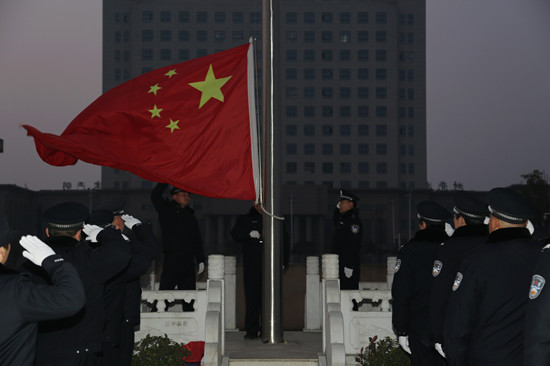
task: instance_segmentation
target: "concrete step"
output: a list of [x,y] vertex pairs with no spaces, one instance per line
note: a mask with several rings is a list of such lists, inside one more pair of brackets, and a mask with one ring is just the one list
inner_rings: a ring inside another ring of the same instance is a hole
[[228,365],[231,366],[318,366],[319,364],[318,359],[229,359]]

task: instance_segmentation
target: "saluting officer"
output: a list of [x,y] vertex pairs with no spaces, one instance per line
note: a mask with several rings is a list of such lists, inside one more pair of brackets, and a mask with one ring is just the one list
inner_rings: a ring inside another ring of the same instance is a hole
[[486,244],[478,246],[463,259],[453,285],[445,318],[444,339],[445,353],[450,365],[489,366],[514,366],[521,365],[523,361],[523,343],[526,307],[528,300],[527,293],[536,261],[540,254],[541,245],[533,239],[527,227],[528,219],[533,217],[536,212],[532,204],[518,193],[506,188],[494,188],[487,194],[490,215],[489,228],[489,236]]
[[454,196],[453,221],[455,230],[452,236],[439,247],[433,266],[432,273],[433,277],[430,304],[430,337],[439,352],[444,355],[442,348],[444,319],[446,309],[452,286],[461,260],[473,248],[486,242],[488,234],[488,229],[485,222],[489,214],[487,203],[470,193],[458,190]]
[[332,253],[338,254],[340,287],[342,290],[351,289],[358,289],[360,277],[360,262],[361,256],[360,251],[363,231],[362,224],[359,218],[359,211],[357,207],[360,198],[348,191],[341,189],[337,209],[334,216],[334,234],[332,240]]
[[411,355],[411,365],[437,365],[444,364],[443,358],[437,353],[429,339],[429,304],[432,285],[432,270],[435,257],[439,246],[449,237],[446,230],[451,229],[446,222],[451,216],[448,210],[433,201],[423,201],[417,204],[417,215],[419,219],[419,229],[411,240],[401,247],[397,258],[392,288],[392,321],[400,346]]

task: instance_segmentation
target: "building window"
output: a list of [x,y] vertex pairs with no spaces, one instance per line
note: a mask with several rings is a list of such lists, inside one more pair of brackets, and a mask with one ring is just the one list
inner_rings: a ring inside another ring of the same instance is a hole
[[414,163],[409,163],[408,166],[408,174],[410,175],[414,175],[415,173],[415,167]]
[[349,12],[342,12],[339,14],[340,18],[340,23],[343,24],[350,24],[351,22],[351,13]]
[[360,24],[368,24],[368,12],[358,12],[357,15],[357,23]]
[[[359,68],[358,71],[358,79],[361,80],[368,80],[369,78],[369,72],[368,68]],[[368,88],[367,89],[368,91]]]
[[369,113],[369,107],[364,105],[360,105],[357,107],[358,113],[358,117],[359,117],[363,118],[368,117]]
[[[405,156],[406,154],[406,145],[404,144],[400,144],[399,147],[399,155],[401,156]],[[404,134],[403,132],[402,137]],[[401,133],[401,128],[400,131]]]
[[307,68],[305,69],[304,70],[304,80],[314,80],[315,78],[315,69],[311,68]]
[[376,31],[375,34],[375,41],[378,43],[385,43],[387,40],[387,35],[386,31]]
[[333,14],[330,12],[323,12],[321,16],[322,20],[323,23],[330,24],[333,22]]
[[153,60],[153,49],[142,49],[142,60],[147,61]]
[[286,53],[286,61],[297,61],[297,50],[287,50]]
[[197,13],[197,23],[207,23],[208,19],[207,12],[205,11],[200,11],[198,12]]
[[369,36],[369,35],[368,31],[358,31],[357,35],[358,41],[359,42],[368,42]]
[[311,99],[315,98],[315,88],[311,87],[305,87],[304,90],[304,98],[309,99]]
[[358,173],[361,174],[368,174],[369,172],[369,163],[367,162],[358,162]]
[[407,34],[407,41],[409,44],[413,44],[414,42],[414,33],[410,32],[408,33]]
[[323,117],[332,117],[333,113],[333,109],[332,106],[323,106],[322,109],[322,113]]
[[387,17],[385,12],[376,12],[375,16],[375,20],[376,24],[386,24],[387,20]]
[[351,163],[349,162],[341,162],[340,165],[340,173],[345,174],[350,174],[351,172]]
[[291,174],[296,173],[297,173],[297,163],[295,162],[287,162],[286,165],[286,172]]
[[381,62],[385,62],[387,59],[387,54],[386,50],[376,50],[375,55],[376,53],[376,61]]
[[365,143],[360,143],[358,146],[358,154],[361,155],[368,155],[369,153],[369,144]]
[[172,41],[172,32],[169,30],[161,30],[160,33],[160,40],[164,42],[168,42]]
[[304,144],[304,154],[307,155],[314,155],[315,153],[315,144],[311,143],[308,143]]
[[376,155],[383,156],[387,155],[387,145],[385,144],[376,144]]
[[190,37],[190,35],[189,31],[179,31],[178,34],[178,40],[181,41],[189,41]]
[[333,172],[333,163],[329,162],[323,162],[322,165],[322,173],[327,174],[332,174]]
[[407,21],[408,25],[412,26],[413,24],[414,26],[414,15],[412,14],[408,14],[407,17]]
[[342,99],[349,99],[351,96],[351,88],[347,87],[341,87],[339,92],[341,100]]
[[341,68],[340,71],[340,80],[350,80],[351,78],[351,69],[347,68]]
[[290,124],[286,126],[286,135],[289,136],[296,136],[297,134],[297,126],[293,124]]
[[340,117],[350,117],[351,115],[351,107],[349,106],[340,106]]
[[325,155],[332,155],[333,153],[333,145],[331,144],[323,144],[322,147],[322,154]]
[[387,115],[387,107],[385,106],[376,106],[376,117],[383,118],[385,118]]
[[242,31],[233,31],[232,34],[232,39],[235,40],[242,40],[244,39],[244,35]]
[[414,81],[414,70],[407,70],[407,80],[410,81]]
[[313,31],[305,31],[304,34],[304,41],[307,42],[315,42],[315,32]]
[[114,39],[116,43],[120,43],[121,41],[121,32],[117,31],[114,34]]
[[197,30],[197,41],[202,42],[206,42],[207,40],[207,31],[203,30],[199,30],[198,32]]
[[261,12],[251,12],[250,15],[250,23],[255,24],[260,24],[262,20],[261,16]]
[[145,42],[151,42],[154,40],[153,31],[154,30],[144,29],[146,30],[142,30],[142,41]]
[[409,145],[408,148],[408,155],[410,156],[414,156],[415,154],[415,152],[414,145]]
[[405,100],[406,98],[406,92],[405,88],[399,88],[398,95],[399,100]]
[[244,21],[244,16],[243,12],[233,12],[232,15],[232,22],[235,24],[242,24]]
[[376,87],[376,99],[386,99],[387,95],[387,89],[384,87]]
[[297,107],[295,106],[287,106],[286,109],[286,116],[289,117],[296,117],[297,115]]
[[387,78],[387,70],[382,68],[378,68],[377,70],[376,68],[376,80],[386,80]]
[[304,135],[307,136],[314,136],[315,134],[315,125],[307,124],[305,125],[304,126]]
[[315,163],[313,162],[305,162],[304,165],[304,172],[307,173],[315,173]]
[[171,60],[171,49],[161,49],[160,52],[160,59],[163,60]]
[[314,106],[304,106],[304,117],[314,117],[315,115],[315,110]]
[[226,15],[225,12],[215,12],[214,15],[214,19],[215,23],[225,23],[226,19]]
[[344,124],[340,125],[340,136],[351,136],[351,125],[347,124]]
[[190,19],[189,12],[187,11],[180,11],[178,15],[178,21],[181,23],[188,23]]
[[297,69],[293,68],[290,68],[286,69],[286,80],[297,80]]
[[357,55],[358,61],[367,61],[368,59],[368,50],[366,49],[359,49]]
[[408,107],[407,110],[407,118],[412,119],[414,118],[414,107]]
[[376,173],[379,174],[387,174],[387,164],[383,162],[378,162],[380,163],[376,163]]
[[304,50],[304,61],[314,61],[315,59],[315,51],[310,49],[311,50]]
[[297,32],[293,31],[287,31],[286,34],[286,40],[291,42],[295,42],[297,39]]
[[179,60],[180,60],[184,61],[189,59],[189,50],[187,49],[179,49],[178,52],[178,56]]
[[321,38],[323,42],[332,42],[333,38],[332,36],[333,36],[332,32],[328,31],[323,31],[321,34]]
[[287,87],[286,90],[286,97],[288,98],[292,98],[297,96],[297,88],[293,87]]
[[414,135],[414,126],[408,126],[408,135],[409,137],[413,137]]
[[357,91],[358,98],[363,99],[367,99],[369,95],[369,88],[367,87],[359,87],[358,86]]
[[122,18],[122,14],[120,12],[116,12],[115,15],[114,21],[116,24],[121,23]]
[[153,12],[151,11],[145,11],[142,13],[142,17],[143,23],[149,23],[153,22]]
[[[322,128],[322,132],[323,136],[331,136],[333,133],[333,129],[332,125],[323,125]],[[332,153],[332,148],[331,151]]]
[[347,143],[342,143],[344,144],[340,144],[340,154],[343,155],[350,155],[351,153],[351,144]]
[[296,24],[297,22],[297,13],[295,12],[287,12],[286,15],[286,23],[289,24]]
[[215,41],[218,42],[224,42],[225,40],[225,31],[215,31]]
[[313,12],[304,12],[304,23],[311,24],[315,23],[315,13]]
[[333,70],[331,69],[326,68],[322,69],[322,79],[325,80],[332,80],[333,76]]
[[343,43],[347,43],[351,41],[351,32],[349,31],[341,31],[340,34],[340,42]]
[[376,125],[376,136],[382,137],[387,136],[387,126],[385,125]]
[[330,87],[323,87],[322,90],[322,97],[327,99],[331,99],[333,96],[333,89]]
[[160,13],[160,17],[161,23],[170,23],[171,21],[171,12],[169,11],[161,11]]
[[115,52],[114,57],[115,61],[120,61],[121,57],[121,55],[120,50],[115,50]]
[[361,136],[368,136],[369,134],[369,126],[365,124],[360,124],[358,127],[358,135]]
[[208,53],[207,49],[197,49],[196,53],[197,57],[196,55],[197,58],[202,57],[208,55]]
[[349,61],[351,58],[351,51],[349,50],[340,50],[339,55],[340,53],[340,61]]
[[291,143],[286,145],[286,151],[287,155],[296,155],[297,151],[297,145],[295,143]]

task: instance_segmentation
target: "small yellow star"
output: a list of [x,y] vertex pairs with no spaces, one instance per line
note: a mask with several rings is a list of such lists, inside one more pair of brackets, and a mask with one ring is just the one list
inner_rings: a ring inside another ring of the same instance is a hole
[[161,89],[162,89],[158,84],[158,83],[152,86],[150,86],[150,91],[149,89],[148,93],[152,93],[156,96],[157,95],[157,91]]
[[232,76],[216,79],[213,70],[212,65],[210,65],[206,76],[204,81],[189,83],[189,85],[193,87],[202,92],[200,102],[199,109],[207,102],[212,98],[214,98],[224,103],[224,96],[221,89],[224,85]]
[[159,109],[155,104],[154,107],[152,110],[148,110],[150,113],[151,111],[151,118],[157,117],[161,118],[160,113],[163,109]]
[[180,120],[173,121],[171,118],[170,120],[170,124],[164,127],[170,128],[172,134],[175,129],[180,129],[178,125],[179,121]]
[[171,69],[173,70],[170,70],[165,74],[164,75],[169,77],[170,79],[173,75],[177,75],[177,73],[175,69]]

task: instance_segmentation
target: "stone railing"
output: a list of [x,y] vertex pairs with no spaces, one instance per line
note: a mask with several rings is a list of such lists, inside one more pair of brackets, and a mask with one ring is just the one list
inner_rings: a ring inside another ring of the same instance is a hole
[[[201,340],[205,342],[204,355],[202,365],[220,365],[225,345],[225,329],[228,325],[231,330],[235,330],[235,319],[236,281],[235,260],[221,255],[209,255],[208,276],[205,290],[181,291],[177,290],[167,291],[152,290],[142,292],[142,308],[140,329],[136,333],[136,342],[145,337],[147,334],[161,336],[165,334],[171,339],[177,342],[184,343]],[[188,303],[193,302],[193,311],[183,312],[181,306],[182,300]],[[155,303],[157,311],[150,311]],[[230,286],[226,286],[225,282],[227,278]],[[227,264],[228,271],[223,270]],[[226,297],[230,299],[226,304]],[[226,287],[230,288],[229,294]],[[169,309],[165,309],[167,303]]]

